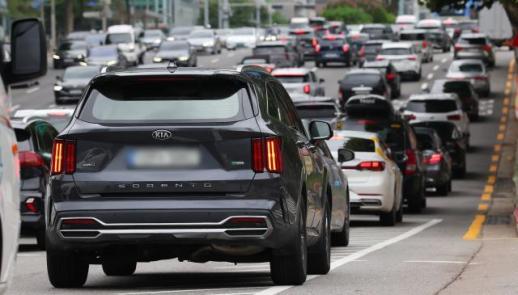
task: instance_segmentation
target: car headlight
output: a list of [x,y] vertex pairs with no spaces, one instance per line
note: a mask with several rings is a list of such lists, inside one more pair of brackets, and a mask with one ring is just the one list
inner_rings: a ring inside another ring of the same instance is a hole
[[214,42],[212,41],[208,41],[210,42],[205,42],[203,43],[203,47],[210,47],[214,46]]
[[162,41],[158,39],[156,40],[154,40],[153,43],[158,44]]
[[163,59],[160,57],[154,57],[153,60],[153,62],[162,62]]
[[60,91],[64,88],[60,85],[55,85],[54,87],[54,91]]
[[186,61],[190,58],[187,56],[181,56],[177,59],[180,61]]
[[53,57],[53,59],[59,60],[60,58],[60,56],[56,54],[54,54]]
[[117,61],[113,60],[106,63],[108,64],[106,65],[111,66],[117,64]]

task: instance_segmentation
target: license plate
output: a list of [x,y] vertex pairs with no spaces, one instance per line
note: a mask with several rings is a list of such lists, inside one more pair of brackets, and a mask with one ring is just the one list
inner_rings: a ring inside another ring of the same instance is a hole
[[331,58],[335,58],[338,57],[338,54],[334,53],[329,53],[325,54],[325,57]]
[[128,166],[131,168],[193,168],[199,166],[201,161],[201,157],[199,149],[185,147],[187,148],[142,148],[130,150],[128,153]]

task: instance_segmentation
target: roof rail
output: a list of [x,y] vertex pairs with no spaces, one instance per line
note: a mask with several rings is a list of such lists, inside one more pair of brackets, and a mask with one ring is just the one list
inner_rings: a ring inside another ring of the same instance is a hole
[[241,72],[260,72],[266,74],[270,74],[267,70],[262,67],[255,65],[245,65],[241,68]]

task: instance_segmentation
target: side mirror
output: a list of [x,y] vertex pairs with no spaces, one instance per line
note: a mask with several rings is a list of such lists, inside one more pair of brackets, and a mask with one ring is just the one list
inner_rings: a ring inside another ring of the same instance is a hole
[[6,80],[10,83],[14,83],[37,78],[46,74],[47,70],[47,52],[45,34],[42,24],[35,18],[31,18],[14,21],[12,25],[11,34],[11,55],[10,72]]
[[319,83],[324,83],[325,81],[325,79],[321,78],[319,79]]
[[353,160],[355,157],[355,156],[354,152],[348,149],[342,148],[338,150],[338,162],[341,163]]
[[333,133],[332,129],[329,123],[322,121],[311,121],[309,124],[309,129],[310,137],[311,141],[315,141],[326,140],[332,137]]
[[421,91],[425,93],[430,93],[430,88],[429,90],[428,85],[424,84],[421,86]]

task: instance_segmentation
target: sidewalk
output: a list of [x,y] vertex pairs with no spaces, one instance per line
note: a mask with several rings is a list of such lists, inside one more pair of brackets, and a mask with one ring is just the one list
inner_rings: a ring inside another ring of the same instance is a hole
[[[502,117],[501,123],[506,121],[505,136],[501,142],[495,146],[495,155],[498,147],[500,155],[498,161],[498,167],[493,177],[489,175],[488,184],[494,182],[493,190],[489,194],[489,207],[487,211],[485,224],[479,239],[482,243],[479,250],[475,254],[455,281],[445,288],[440,294],[510,294],[518,294],[518,236],[517,231],[518,209],[515,210],[517,203],[517,190],[513,178],[518,181],[518,149],[517,145],[518,127],[518,118],[513,110],[518,109],[518,94],[516,82],[518,78],[516,69],[511,79],[512,87],[505,97],[509,99],[507,115]],[[479,211],[484,209],[479,206]]]

